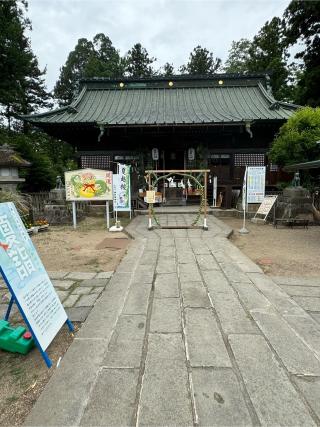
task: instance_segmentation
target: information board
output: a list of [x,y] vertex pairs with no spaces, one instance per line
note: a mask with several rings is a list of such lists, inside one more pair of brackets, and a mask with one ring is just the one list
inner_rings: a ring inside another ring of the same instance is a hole
[[62,326],[67,320],[67,315],[51,282],[45,269],[13,203],[0,203],[0,269],[5,281],[21,312],[32,332],[41,350],[45,351]]
[[275,196],[266,196],[263,200],[263,201],[259,207],[255,215],[263,215],[266,217],[267,217],[269,213],[277,199],[277,198],[276,194]]
[[71,201],[103,200],[105,201],[113,199],[112,190],[112,172],[110,171],[95,169],[82,169],[65,172],[66,200]]
[[265,194],[265,179],[266,167],[247,167],[247,203],[260,203],[263,201]]

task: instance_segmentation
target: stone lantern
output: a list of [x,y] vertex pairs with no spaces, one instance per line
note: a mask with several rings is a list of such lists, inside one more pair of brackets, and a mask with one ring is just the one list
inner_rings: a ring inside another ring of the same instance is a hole
[[23,159],[18,153],[14,151],[12,147],[6,144],[0,146],[0,190],[15,192],[17,191],[17,185],[25,181],[25,179],[19,177],[19,169],[25,167],[30,167],[31,163]]

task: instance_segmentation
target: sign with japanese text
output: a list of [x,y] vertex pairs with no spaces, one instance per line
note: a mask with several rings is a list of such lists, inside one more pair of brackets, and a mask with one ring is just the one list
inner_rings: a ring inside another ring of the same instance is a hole
[[71,201],[98,200],[113,200],[112,191],[112,172],[98,169],[81,169],[79,170],[65,172],[66,200]]
[[277,199],[277,196],[275,195],[273,196],[266,196],[263,200],[256,213],[256,215],[258,214],[265,215],[267,216],[272,208]]
[[154,191],[146,191],[146,203],[150,204],[154,204],[156,199],[156,192]]
[[130,173],[130,165],[118,164],[118,174],[113,176],[114,203],[114,207],[119,211],[131,211],[131,196]]
[[265,179],[266,167],[247,167],[247,203],[260,203],[263,201],[265,194]]
[[52,284],[50,279],[40,259],[13,203],[0,203],[0,269],[3,276],[15,301],[27,320],[34,335],[43,351],[47,348],[53,339],[67,319],[67,315]]

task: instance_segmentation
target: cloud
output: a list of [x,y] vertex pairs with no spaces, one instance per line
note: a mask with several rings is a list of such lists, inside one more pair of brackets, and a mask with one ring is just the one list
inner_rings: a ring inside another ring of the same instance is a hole
[[47,66],[47,74],[46,78],[48,89],[52,90],[59,75],[59,69],[65,62],[69,53],[75,46],[79,38],[92,39],[95,34],[102,32],[109,36],[115,47],[124,55],[135,43],[140,42],[148,51],[150,55],[156,57],[158,68],[166,62],[174,63],[175,69],[186,62],[192,49],[199,44],[211,51],[217,56],[225,60],[232,41],[242,38],[252,38],[267,20],[271,20],[275,16],[281,16],[289,1],[285,0],[139,0],[132,1],[88,0],[33,0],[29,5],[28,15],[31,20],[33,29],[30,35],[33,51],[37,55],[41,67]]

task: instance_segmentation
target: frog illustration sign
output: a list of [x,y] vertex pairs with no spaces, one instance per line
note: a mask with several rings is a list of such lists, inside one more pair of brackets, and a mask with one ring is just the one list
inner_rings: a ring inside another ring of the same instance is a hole
[[75,201],[112,200],[112,172],[110,171],[91,169],[80,169],[82,170],[77,170],[65,172],[66,201]]

